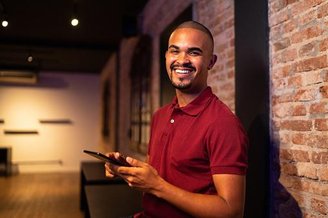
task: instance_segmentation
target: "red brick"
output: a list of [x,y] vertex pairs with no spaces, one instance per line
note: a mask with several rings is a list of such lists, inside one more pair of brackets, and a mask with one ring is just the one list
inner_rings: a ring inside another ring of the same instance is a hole
[[317,198],[312,198],[311,201],[311,208],[316,211],[320,213],[320,214],[324,214],[324,215],[328,214],[328,210],[326,202],[324,200],[316,199]]
[[298,23],[293,20],[289,20],[284,23],[282,28],[284,33],[289,33],[293,31],[298,27]]
[[292,175],[296,176],[297,174],[297,169],[295,165],[291,163],[282,163],[281,166],[281,171],[283,174]]
[[282,66],[283,67],[277,69],[272,72],[274,74],[272,75],[274,79],[282,79],[287,77],[288,76],[292,75],[295,71],[295,65],[286,65]]
[[275,104],[280,103],[293,102],[294,101],[294,97],[293,93],[287,93],[277,96],[273,96],[273,105],[277,105]]
[[322,83],[323,81],[322,77],[320,72],[316,71],[308,71],[310,72],[306,72],[302,77],[303,85],[306,86],[316,84]]
[[312,121],[310,120],[290,120],[286,121],[282,121],[281,124],[281,129],[291,130],[296,131],[310,131],[312,128]]
[[287,0],[287,5],[293,4],[294,3],[298,1],[296,0]]
[[325,70],[321,72],[321,75],[323,82],[328,82],[328,70]]
[[315,164],[327,164],[328,162],[328,152],[312,152],[311,157],[311,161]]
[[289,19],[289,11],[287,10],[280,10],[280,11],[271,16],[270,22],[272,26],[274,26],[284,22]]
[[292,115],[295,116],[305,116],[307,114],[306,107],[303,105],[297,105],[293,107],[292,111]]
[[315,10],[311,10],[313,11],[310,11],[302,16],[300,16],[299,21],[299,25],[306,25],[308,24],[317,18],[317,14]]
[[292,34],[290,38],[291,40],[291,44],[296,44],[301,42],[306,38],[304,33],[300,31],[295,32],[297,33]]
[[305,137],[305,135],[301,133],[295,133],[297,134],[293,134],[292,137],[292,143],[300,145],[305,145],[307,141],[307,137]]
[[316,181],[312,181],[310,182],[309,183],[310,187],[309,192],[319,195],[324,196],[328,196],[328,184]]
[[293,99],[293,100],[298,101],[304,102],[305,101],[311,101],[315,99],[316,97],[316,90],[312,89],[300,89],[302,90],[298,90],[295,95]]
[[300,14],[306,11],[307,11],[313,7],[314,7],[322,3],[323,0],[308,0],[304,1],[299,1],[297,2],[299,3],[294,5],[296,6],[292,7],[291,14],[296,15]]
[[284,105],[280,105],[276,107],[271,108],[273,109],[272,110],[274,117],[277,117],[282,118],[290,115],[290,107]]
[[325,168],[318,169],[317,173],[320,180],[324,181],[328,181],[328,168],[324,167]]
[[314,123],[315,129],[319,131],[327,131],[328,129],[328,119],[316,119]]
[[273,81],[272,80],[272,85],[274,89],[281,89],[286,88],[286,80],[284,79],[277,79]]
[[324,39],[324,40],[320,42],[319,46],[319,50],[322,51],[326,51],[328,48],[328,38]]
[[311,183],[309,181],[305,180],[300,180],[300,179],[296,177],[291,177],[293,178],[289,178],[289,179],[292,184],[291,188],[292,187],[295,190],[303,191],[308,192],[312,191],[311,190]]
[[323,5],[318,8],[317,16],[318,18],[322,18],[328,16],[328,3],[324,5]]
[[297,88],[302,86],[302,76],[300,75],[295,75],[297,76],[289,77],[288,80],[288,87],[291,88]]
[[328,129],[328,119],[316,119],[315,122],[315,129],[319,131],[327,131]]
[[301,47],[299,51],[299,55],[300,57],[309,56],[313,56],[315,54],[316,48],[316,44],[315,42],[311,42],[311,43],[306,44]]
[[277,12],[281,10],[286,7],[286,2],[283,0],[275,0],[277,1],[273,1],[271,5],[271,8],[272,12]]
[[311,58],[298,62],[297,66],[297,70],[298,72],[309,71],[319,69],[323,69],[321,68],[327,67],[328,63],[327,62],[327,56],[325,55],[323,56]]
[[227,75],[229,79],[231,78],[235,78],[235,71],[234,70],[230,70]]
[[321,86],[319,89],[320,94],[321,92],[322,97],[327,98],[328,98],[328,86]]
[[300,150],[291,150],[292,155],[293,159],[293,161],[300,162],[309,162],[310,160],[309,154],[308,151]]
[[313,133],[308,136],[306,142],[308,146],[319,148],[328,148],[328,134],[324,133]]
[[317,170],[314,166],[314,164],[310,163],[306,163],[298,162],[297,164],[296,162],[297,174],[299,176],[300,176],[312,179],[316,179],[318,178],[317,174]]
[[320,114],[327,113],[328,111],[328,103],[326,102],[318,102],[320,103],[315,103],[310,106],[310,114]]
[[289,149],[281,149],[279,155],[281,160],[293,161],[291,160],[293,160],[293,156]]
[[281,55],[282,61],[282,63],[284,63],[292,61],[296,59],[297,57],[297,50],[295,49],[291,49],[289,50],[284,50]]
[[273,44],[274,50],[277,51],[284,49],[290,46],[290,39],[288,38],[284,38],[279,41]]
[[291,36],[291,43],[294,44],[302,42],[302,41],[310,39],[316,37],[320,36],[323,32],[323,31],[320,27],[316,26],[312,26],[302,31],[299,31],[295,33]]

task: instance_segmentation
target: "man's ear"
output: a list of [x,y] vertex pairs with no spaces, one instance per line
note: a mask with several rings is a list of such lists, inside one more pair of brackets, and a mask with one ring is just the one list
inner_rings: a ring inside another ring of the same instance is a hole
[[214,53],[211,58],[210,62],[208,66],[208,70],[212,69],[212,68],[215,64],[217,60],[217,57]]

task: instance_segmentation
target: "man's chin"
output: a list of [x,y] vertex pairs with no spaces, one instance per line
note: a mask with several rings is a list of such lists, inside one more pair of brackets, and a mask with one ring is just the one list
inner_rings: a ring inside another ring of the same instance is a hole
[[175,89],[182,90],[188,90],[191,86],[191,84],[180,84],[172,83],[172,85]]

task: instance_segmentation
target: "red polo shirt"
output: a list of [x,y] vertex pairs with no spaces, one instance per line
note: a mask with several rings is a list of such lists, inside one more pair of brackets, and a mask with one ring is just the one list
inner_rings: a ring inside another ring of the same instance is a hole
[[[151,136],[149,144],[149,162],[166,181],[185,190],[196,193],[211,194],[215,194],[216,190],[212,179],[212,175],[217,174],[234,174],[245,175],[247,166],[247,153],[248,141],[245,133],[239,121],[236,117],[212,92],[210,87],[207,87],[197,98],[186,106],[179,108],[176,97],[172,103],[158,110],[154,115],[152,121]],[[148,217],[189,217],[188,215],[165,201],[158,198],[150,194],[145,194],[143,199],[144,213]]]

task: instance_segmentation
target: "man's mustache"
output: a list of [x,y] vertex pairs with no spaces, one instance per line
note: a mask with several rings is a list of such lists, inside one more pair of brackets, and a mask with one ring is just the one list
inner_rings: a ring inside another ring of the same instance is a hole
[[197,70],[196,69],[191,63],[177,64],[172,63],[170,66],[170,69],[173,70],[175,68],[188,68],[193,70]]

